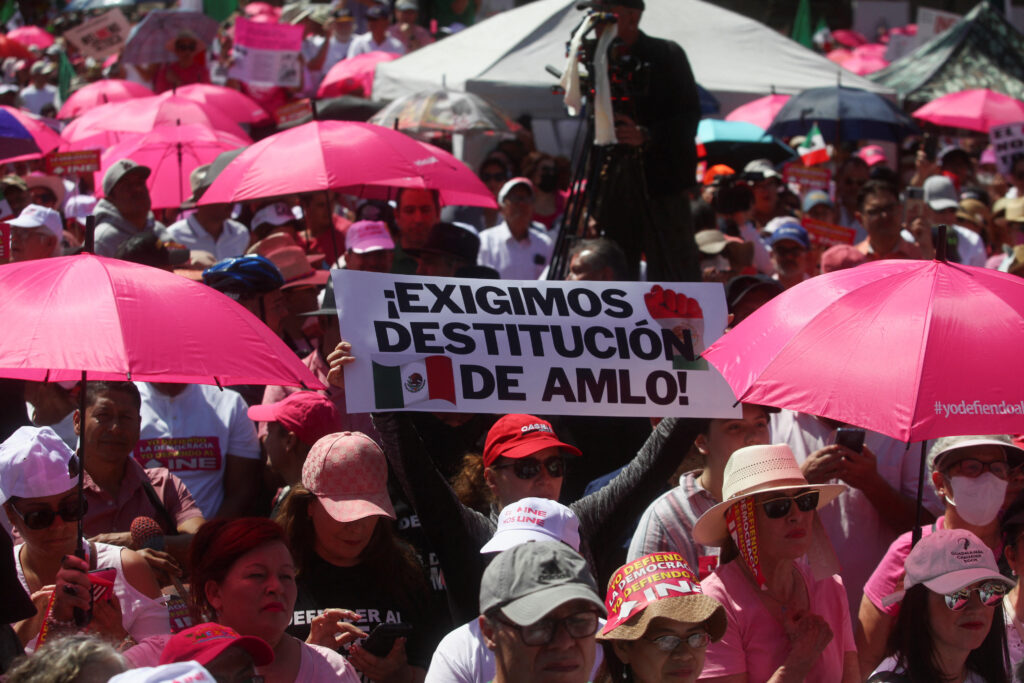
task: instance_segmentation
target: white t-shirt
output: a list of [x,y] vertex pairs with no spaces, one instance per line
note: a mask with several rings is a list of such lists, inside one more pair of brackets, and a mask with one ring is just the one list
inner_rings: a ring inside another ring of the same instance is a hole
[[520,280],[534,280],[539,278],[549,264],[553,250],[553,242],[541,225],[536,223],[529,228],[526,239],[520,241],[513,237],[507,223],[503,221],[500,225],[485,230],[480,233],[480,245],[477,264],[491,267],[498,271],[501,279]]
[[171,397],[155,390],[150,384],[139,382],[137,386],[142,397],[140,438],[133,457],[145,467],[166,467],[184,482],[207,520],[215,516],[224,499],[224,475],[227,455],[259,460],[260,448],[254,423],[248,418],[246,402],[236,391],[204,385],[189,385],[177,396]]
[[[496,667],[494,654],[485,644],[477,618],[448,633],[437,646],[429,666],[424,683],[488,683],[496,677]],[[590,680],[594,680],[603,661],[603,648],[598,644]],[[604,626],[603,618],[599,625]]]
[[216,240],[202,227],[194,213],[184,220],[177,221],[166,228],[163,236],[167,239],[181,244],[191,250],[202,250],[213,254],[217,261],[227,258],[241,256],[249,246],[250,234],[247,228],[239,222],[229,219],[224,221],[222,232]]
[[376,43],[373,39],[372,33],[368,32],[361,35],[355,36],[350,43],[347,56],[349,58],[370,52],[379,51],[401,55],[405,55],[405,47],[401,42],[392,36],[386,34],[382,43]]
[[55,104],[58,91],[55,86],[48,84],[39,89],[31,84],[21,90],[20,95],[22,101],[25,109],[36,115],[40,114],[42,108],[49,104]]

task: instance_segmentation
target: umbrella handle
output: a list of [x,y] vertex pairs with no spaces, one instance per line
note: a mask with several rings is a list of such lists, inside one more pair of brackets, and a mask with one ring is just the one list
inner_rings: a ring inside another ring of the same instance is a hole
[[[79,506],[80,510],[84,509],[85,504],[84,491],[84,475],[85,471],[84,464],[85,446],[84,441],[80,445],[78,454],[77,491]],[[81,559],[86,560],[84,529],[84,514],[79,519],[77,525],[77,539],[75,555]],[[84,610],[80,608],[73,608],[73,618],[75,623],[80,629],[86,626],[92,621],[92,609]],[[86,373],[83,369],[79,397],[79,410],[83,420],[86,413]],[[86,228],[91,238],[92,233],[91,226]],[[88,220],[94,222],[94,218],[89,215]]]

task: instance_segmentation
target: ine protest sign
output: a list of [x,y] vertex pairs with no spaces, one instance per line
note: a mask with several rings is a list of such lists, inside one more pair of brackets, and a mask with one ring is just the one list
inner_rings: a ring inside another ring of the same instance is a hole
[[1009,175],[1016,158],[1024,156],[1024,122],[992,126],[989,133],[996,157],[998,171],[1005,176]]
[[249,84],[264,87],[278,86],[287,87],[298,87],[301,82],[301,65],[299,59],[303,33],[302,27],[280,24],[257,23],[239,17],[235,25],[234,60],[229,70],[229,76]]
[[409,410],[444,412],[524,412],[621,416],[731,417],[741,415],[733,393],[719,373],[698,355],[723,333],[727,320],[723,288],[719,284],[693,283],[674,284],[492,280],[457,280],[339,270],[332,272],[342,336],[352,343],[355,362],[345,368],[346,403],[350,412]]

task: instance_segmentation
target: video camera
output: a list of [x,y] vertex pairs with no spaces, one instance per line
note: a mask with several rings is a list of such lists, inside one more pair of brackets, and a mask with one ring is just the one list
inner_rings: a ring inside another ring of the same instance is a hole
[[[650,87],[650,63],[632,57],[617,38],[610,47],[608,58],[608,72],[613,108],[617,111],[633,98],[648,94]],[[585,91],[592,96],[597,42],[602,28],[617,23],[618,19],[615,14],[606,10],[606,5],[600,2],[585,2],[577,4],[577,9],[590,10],[571,33],[570,37],[575,34],[577,28],[592,15],[596,20],[593,33],[582,41],[579,53],[579,62],[585,67],[586,75],[582,80]],[[634,115],[633,111],[623,111],[623,113]]]

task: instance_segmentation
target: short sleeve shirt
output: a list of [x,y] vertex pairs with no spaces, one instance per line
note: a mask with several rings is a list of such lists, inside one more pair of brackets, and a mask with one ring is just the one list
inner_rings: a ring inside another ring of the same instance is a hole
[[[84,521],[84,531],[87,537],[103,533],[130,532],[132,521],[138,517],[150,517],[164,527],[164,521],[150,500],[145,490],[146,479],[152,485],[157,497],[178,526],[190,519],[202,516],[202,512],[183,482],[164,467],[146,469],[133,460],[129,460],[119,493],[116,499],[98,487],[86,471],[84,475],[84,493],[89,509]],[[176,529],[165,529],[165,533],[176,534]]]

